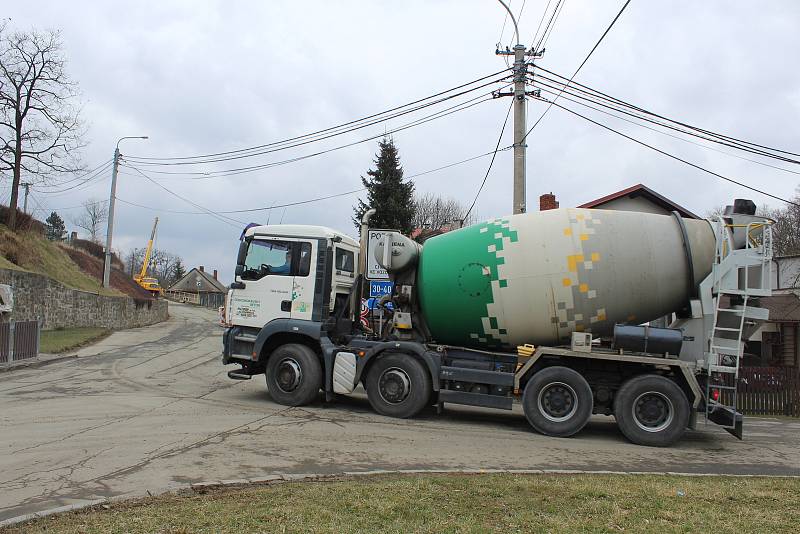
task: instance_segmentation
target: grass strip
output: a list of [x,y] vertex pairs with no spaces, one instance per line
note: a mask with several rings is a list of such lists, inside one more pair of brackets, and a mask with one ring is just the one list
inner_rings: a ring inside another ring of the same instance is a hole
[[57,353],[61,353],[78,348],[106,337],[111,333],[111,330],[104,328],[88,327],[86,328],[70,328],[42,331],[41,338],[40,352],[53,354]]
[[122,502],[36,520],[8,530],[14,532],[98,533],[103,532],[336,532],[598,532],[617,531],[652,532],[800,532],[800,479],[768,478],[698,477],[647,475],[535,475],[491,474],[483,475],[389,475],[311,482],[297,482],[243,488],[211,489],[202,494],[170,495]]

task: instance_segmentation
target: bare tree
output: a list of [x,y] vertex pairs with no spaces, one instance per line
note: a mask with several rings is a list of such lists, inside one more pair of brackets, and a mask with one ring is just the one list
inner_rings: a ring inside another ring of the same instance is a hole
[[[162,287],[168,287],[177,281],[177,275],[183,273],[182,260],[178,255],[159,249],[152,249],[148,270],[148,276],[157,278]],[[144,248],[134,248],[129,253],[127,257],[128,269],[132,277],[140,273],[146,249]],[[181,269],[176,272],[176,266],[181,264]]]
[[108,209],[106,203],[98,200],[90,199],[83,204],[84,210],[73,219],[73,223],[78,227],[86,231],[90,240],[99,244],[100,238],[101,225],[108,220]]
[[800,186],[798,188],[793,199],[794,204],[787,204],[785,208],[767,209],[762,209],[761,213],[775,220],[775,224],[773,227],[773,243],[775,256],[782,256],[800,254],[800,204]]
[[462,221],[467,210],[467,208],[456,200],[451,198],[444,198],[438,195],[427,193],[423,195],[415,195],[414,199],[415,209],[415,215],[413,219],[413,227],[437,230],[444,228],[457,228],[461,226],[466,226],[474,222],[474,216]]
[[77,106],[77,85],[68,78],[65,72],[65,63],[59,31],[8,32],[4,24],[0,28],[0,173],[11,171],[12,181],[8,227],[16,229],[19,186],[22,173],[26,173],[26,181],[44,182],[53,177],[83,170],[76,151],[84,145],[81,140],[83,129],[79,121],[79,110]]

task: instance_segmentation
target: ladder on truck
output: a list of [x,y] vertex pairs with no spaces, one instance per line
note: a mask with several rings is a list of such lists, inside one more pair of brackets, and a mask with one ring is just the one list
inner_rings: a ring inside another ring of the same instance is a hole
[[[772,235],[770,225],[764,222],[752,222],[745,225],[726,224],[721,220],[715,225],[716,241],[715,261],[712,267],[713,290],[715,294],[714,314],[706,365],[707,371],[705,414],[707,424],[710,419],[741,438],[741,416],[737,411],[739,370],[744,350],[747,320],[766,320],[766,309],[752,306],[752,298],[771,295],[770,280],[770,263],[772,255]],[[733,249],[730,245],[732,238],[728,235],[737,229],[745,231],[745,248]]]

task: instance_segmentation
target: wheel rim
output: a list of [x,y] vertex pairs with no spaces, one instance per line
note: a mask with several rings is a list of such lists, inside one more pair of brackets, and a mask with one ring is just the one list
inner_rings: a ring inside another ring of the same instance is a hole
[[378,382],[378,390],[381,397],[384,401],[390,404],[398,404],[403,402],[409,396],[411,389],[411,383],[407,373],[403,370],[397,367],[393,367],[384,371],[381,375]]
[[277,367],[276,377],[278,387],[283,391],[289,393],[293,391],[299,386],[302,379],[302,372],[301,367],[295,359],[291,358],[285,358],[280,361]]
[[571,418],[576,412],[578,408],[577,394],[571,386],[562,382],[554,382],[547,385],[540,390],[538,397],[538,404],[539,412],[548,420],[552,422],[562,422]]
[[633,403],[632,410],[633,419],[638,427],[643,430],[649,432],[660,432],[670,426],[674,418],[674,409],[671,400],[664,393],[650,391],[643,393],[636,398]]

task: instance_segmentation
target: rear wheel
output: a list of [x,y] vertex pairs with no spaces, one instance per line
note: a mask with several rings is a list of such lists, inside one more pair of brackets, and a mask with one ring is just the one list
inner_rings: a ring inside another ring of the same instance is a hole
[[546,368],[535,373],[526,385],[522,399],[524,414],[534,429],[545,435],[559,437],[573,436],[583,428],[591,416],[593,405],[592,391],[588,383],[578,372],[566,367],[557,366]]
[[380,414],[393,417],[404,418],[412,417],[418,413],[431,401],[432,386],[430,374],[425,366],[415,358],[406,354],[393,353],[382,356],[371,366],[367,375],[366,386],[368,399],[374,410]]
[[671,445],[681,438],[689,422],[690,406],[685,394],[674,381],[659,375],[642,375],[633,378],[624,383],[617,393],[614,403],[614,412],[617,423],[623,434],[632,442],[641,445],[663,447]]
[[271,353],[265,372],[267,385],[270,395],[277,403],[289,406],[300,406],[308,404],[315,400],[322,385],[322,371],[319,358],[310,347],[300,344],[287,344],[279,347]]

